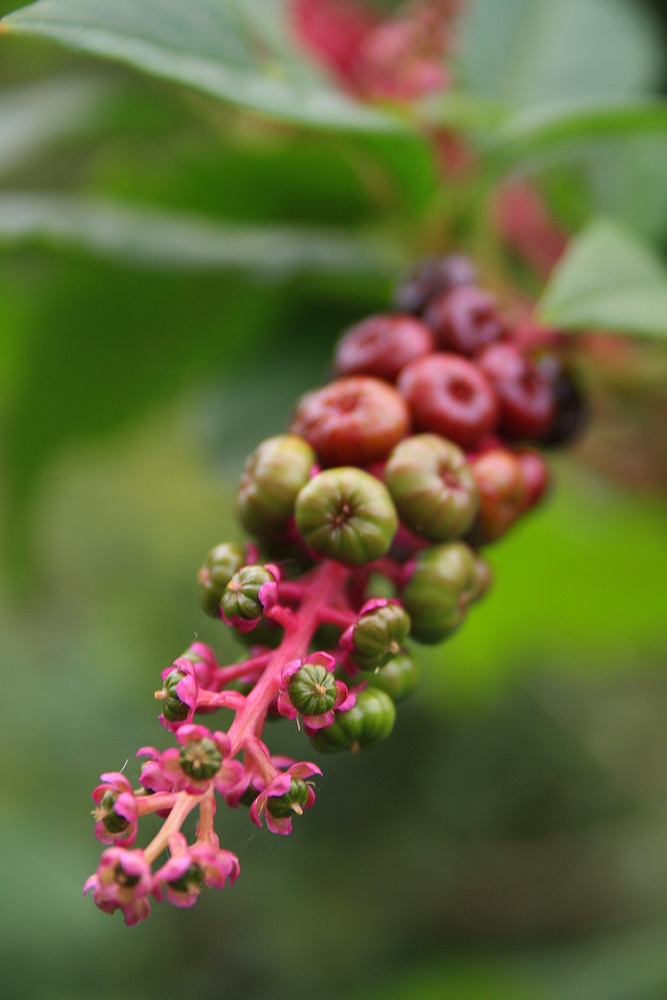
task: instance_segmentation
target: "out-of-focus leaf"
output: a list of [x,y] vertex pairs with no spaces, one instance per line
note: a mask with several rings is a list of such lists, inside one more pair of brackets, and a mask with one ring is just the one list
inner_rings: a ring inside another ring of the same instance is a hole
[[554,270],[538,304],[537,311],[543,321],[565,330],[577,330],[597,328],[654,336],[667,336],[667,271],[659,258],[641,242],[611,221],[599,219],[593,221],[572,242]]
[[557,101],[622,96],[643,91],[658,81],[661,63],[659,33],[644,9],[623,0],[475,0],[464,22],[462,36],[461,71],[466,89],[494,101],[500,101],[514,108],[531,108]]
[[186,3],[176,3],[171,0],[41,0],[4,18],[1,30],[49,38],[96,55],[126,62],[138,70],[186,84],[242,107],[309,125],[352,129],[394,131],[404,127],[398,117],[363,105],[329,85],[290,40],[288,10],[283,0],[190,0]]
[[233,267],[282,276],[301,271],[392,273],[401,257],[382,244],[330,231],[282,226],[258,226],[226,225],[178,212],[133,207],[129,205],[73,195],[7,193],[0,195],[0,241],[8,244],[41,241],[56,245],[79,246],[103,256],[151,267],[185,270],[216,270]]
[[108,91],[108,87],[102,80],[90,77],[69,75],[48,78],[29,85],[0,92],[0,173],[5,173],[36,153],[39,149],[60,136],[78,131],[92,123],[93,114]]
[[510,108],[500,102],[483,97],[459,91],[449,91],[424,101],[421,109],[429,121],[433,123],[467,131],[494,132],[511,114]]
[[486,149],[487,160],[495,171],[504,169],[527,156],[561,143],[576,140],[590,141],[598,137],[611,137],[652,132],[667,135],[667,101],[646,99],[639,101],[605,101],[592,104],[577,102],[573,105],[537,108],[517,115],[502,123]]

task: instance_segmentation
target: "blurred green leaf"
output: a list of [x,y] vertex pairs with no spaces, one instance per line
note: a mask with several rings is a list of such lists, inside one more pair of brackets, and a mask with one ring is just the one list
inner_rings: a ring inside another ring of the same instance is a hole
[[72,195],[4,193],[0,195],[0,240],[6,244],[41,241],[56,245],[82,247],[99,255],[146,266],[182,270],[217,270],[231,267],[251,270],[274,276],[285,276],[298,271],[370,272],[392,274],[401,258],[383,244],[330,232],[283,226],[259,226],[226,225],[172,211],[136,208],[130,205]]
[[290,39],[288,10],[283,0],[189,0],[181,5],[166,0],[39,0],[2,20],[2,31],[43,36],[96,55],[126,62],[138,70],[191,86],[242,107],[297,122],[318,126],[391,132],[404,127],[399,117],[362,105],[327,83]]
[[655,132],[667,135],[667,100],[649,99],[638,101],[608,101],[584,104],[579,102],[565,106],[537,108],[511,117],[500,125],[486,149],[486,159],[494,171],[504,170],[527,156],[561,143],[582,140],[589,142],[598,137],[610,137]]
[[464,20],[461,43],[461,72],[465,88],[492,101],[499,101],[515,108],[532,108],[558,101],[622,96],[647,90],[658,81],[662,59],[656,26],[645,10],[624,0],[475,0]]
[[590,223],[572,242],[552,273],[537,307],[537,312],[544,322],[566,330],[579,330],[597,328],[654,336],[667,336],[667,270],[660,259],[640,241],[611,221],[598,219]]
[[80,131],[93,123],[94,115],[109,92],[108,84],[97,78],[80,75],[67,75],[46,78],[22,87],[0,91],[0,172],[7,172],[38,152],[40,148],[63,135]]

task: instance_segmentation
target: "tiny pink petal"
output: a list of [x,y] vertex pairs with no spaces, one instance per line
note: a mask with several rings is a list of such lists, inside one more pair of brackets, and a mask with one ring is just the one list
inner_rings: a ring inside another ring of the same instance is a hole
[[325,667],[330,672],[334,671],[336,663],[335,658],[329,654],[323,651],[317,651],[307,657],[305,662],[308,664],[317,665]]
[[287,692],[281,690],[277,700],[277,705],[279,713],[285,717],[292,720],[296,718],[299,713],[292,703]]

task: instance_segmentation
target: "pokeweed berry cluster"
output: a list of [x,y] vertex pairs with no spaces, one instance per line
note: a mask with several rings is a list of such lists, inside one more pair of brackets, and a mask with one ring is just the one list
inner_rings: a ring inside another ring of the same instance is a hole
[[[262,738],[267,715],[300,721],[313,747],[321,753],[365,750],[390,735],[397,703],[415,690],[420,671],[406,642],[438,644],[454,633],[491,583],[491,572],[478,549],[501,536],[544,495],[549,474],[540,453],[527,445],[566,443],[581,424],[582,401],[562,358],[544,349],[528,357],[490,295],[476,287],[471,262],[458,255],[423,264],[397,287],[395,312],[372,316],[344,333],[335,352],[336,379],[298,400],[289,432],[262,442],[247,461],[237,497],[238,516],[254,542],[220,544],[210,552],[199,574],[203,608],[235,631],[250,649],[238,663],[220,667],[211,649],[197,642],[162,673],[160,722],[174,734],[177,745],[163,751],[143,747],[138,790],[120,773],[106,773],[93,793],[96,837],[108,847],[84,889],[106,913],[121,909],[129,925],[149,915],[151,898],[191,907],[203,886],[223,886],[239,875],[238,858],[220,846],[214,827],[217,795],[231,807],[248,806],[252,822],[278,834],[290,834],[293,819],[314,804],[313,778],[322,773],[315,763],[273,756]],[[145,850],[135,849],[139,818],[151,812],[165,821]],[[193,720],[224,707],[236,713],[228,731],[213,730]],[[196,807],[199,812],[195,843],[188,845],[180,827]],[[155,872],[152,867],[166,849],[170,855]]]

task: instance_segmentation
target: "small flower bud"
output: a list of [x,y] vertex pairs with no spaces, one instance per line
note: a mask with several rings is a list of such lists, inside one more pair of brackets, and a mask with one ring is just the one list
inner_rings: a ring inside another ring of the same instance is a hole
[[243,631],[249,631],[263,614],[267,603],[263,589],[271,585],[275,588],[276,574],[262,565],[244,566],[233,576],[226,588],[221,601],[221,611],[228,622]]
[[227,585],[234,575],[246,562],[246,553],[243,546],[235,543],[224,543],[213,548],[209,553],[198,575],[200,586],[200,599],[203,609],[207,614],[212,615],[216,613]]
[[402,600],[412,620],[412,634],[417,641],[426,644],[437,644],[453,633],[463,622],[470,598],[469,594],[475,578],[475,565],[472,551],[462,541],[427,548],[417,556],[414,571],[402,593]]
[[401,651],[410,630],[410,618],[401,605],[395,600],[374,599],[368,602],[361,610],[358,622],[349,629],[341,639],[341,646],[348,651],[355,665],[362,670],[374,670],[380,667]]
[[347,711],[336,712],[335,722],[329,727],[308,733],[314,747],[324,754],[349,749],[355,751],[373,746],[388,736],[393,728],[396,712],[393,700],[383,691],[370,686],[358,693],[355,705]]
[[267,811],[272,817],[279,819],[288,817],[295,813],[300,815],[304,808],[308,808],[311,795],[310,789],[307,783],[301,779],[291,777],[289,790],[281,796],[272,796],[267,798]]
[[205,781],[214,777],[220,769],[223,759],[219,748],[212,739],[206,737],[188,742],[181,748],[179,756],[179,764],[182,771],[190,777],[197,781]]
[[237,509],[240,520],[248,532],[259,538],[270,540],[280,537],[293,511],[296,496],[307,481],[316,459],[314,451],[304,439],[295,435],[281,435],[267,440],[260,444],[246,462],[237,499]]
[[373,687],[385,692],[395,702],[405,699],[415,691],[418,685],[420,674],[419,664],[409,654],[404,652],[394,657],[374,672],[366,672],[360,671],[351,682],[353,684],[365,682]]
[[435,434],[424,434],[411,437],[400,443],[391,453],[384,472],[384,479],[401,518],[407,527],[423,537],[436,542],[449,541],[465,533],[473,522],[479,506],[479,491],[470,467],[463,452],[455,444]]
[[339,379],[321,389],[305,394],[298,403],[292,426],[293,432],[306,438],[316,451],[323,464],[329,466],[352,465],[366,465],[382,460],[409,430],[410,417],[405,402],[393,387],[374,377],[352,376]]
[[391,498],[385,486],[371,475],[352,466],[327,470],[317,475],[301,490],[296,500],[295,518],[298,529],[311,549],[329,558],[351,565],[358,566],[379,558],[387,552],[398,526],[398,518]]

